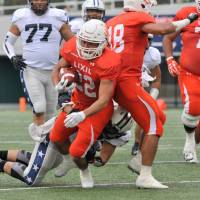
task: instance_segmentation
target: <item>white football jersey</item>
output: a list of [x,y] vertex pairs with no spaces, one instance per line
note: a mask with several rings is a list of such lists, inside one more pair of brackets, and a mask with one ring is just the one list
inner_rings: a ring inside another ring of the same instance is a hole
[[[145,65],[149,71],[150,70],[154,68],[161,63],[161,55],[158,49],[155,48],[150,46],[146,51],[144,57],[143,68],[144,68]],[[143,72],[145,69],[142,69]]]
[[29,66],[34,68],[38,68],[42,69],[51,70],[58,61],[59,57],[59,49],[61,40],[61,36],[59,31],[64,23],[68,23],[68,17],[67,13],[63,10],[54,8],[49,8],[45,14],[41,16],[36,15],[30,8],[23,8],[15,11],[12,18],[12,23],[16,25],[19,29],[21,33],[20,38],[21,36],[23,51],[23,58],[25,59],[25,63]]
[[73,19],[69,22],[69,23],[71,27],[71,31],[76,34],[78,31],[79,33],[79,31],[81,27],[84,23],[84,20],[81,18],[75,18]]

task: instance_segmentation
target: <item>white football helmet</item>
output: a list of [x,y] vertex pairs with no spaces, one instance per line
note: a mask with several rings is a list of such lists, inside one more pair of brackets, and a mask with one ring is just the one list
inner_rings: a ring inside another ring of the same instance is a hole
[[[83,24],[79,32],[77,33],[76,48],[79,56],[84,59],[87,60],[93,59],[97,57],[101,56],[104,49],[107,45],[107,27],[105,23],[100,20],[94,19],[92,19]],[[95,44],[95,48],[94,46]]]
[[156,5],[157,5],[157,1],[155,0],[124,0],[124,10],[127,11],[141,11],[149,13],[151,8],[152,7]]
[[132,117],[130,116],[132,115],[123,108],[117,105],[114,106],[114,110],[111,120],[112,124],[119,132],[120,133],[125,132],[130,130],[133,125],[134,122]]
[[200,13],[200,0],[195,0],[198,13]]
[[96,10],[101,12],[102,13],[101,15],[101,19],[99,20],[103,20],[103,19],[105,15],[105,8],[104,4],[102,0],[85,0],[85,1],[82,5],[82,10],[81,14],[83,19],[85,20],[83,21],[89,21],[87,20],[91,19],[88,15],[87,11],[90,10]]

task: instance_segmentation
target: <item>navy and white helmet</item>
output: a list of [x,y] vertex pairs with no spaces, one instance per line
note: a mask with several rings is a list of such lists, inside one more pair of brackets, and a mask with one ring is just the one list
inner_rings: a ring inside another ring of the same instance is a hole
[[[105,15],[105,8],[104,4],[102,0],[85,0],[83,4],[82,5],[82,10],[81,14],[84,21],[87,21],[91,19],[96,19],[103,20],[103,19]],[[94,15],[90,16],[89,11],[94,11],[97,13]]]
[[114,127],[118,130],[119,133],[121,133],[129,131],[133,125],[133,121],[134,122],[132,118],[130,113],[128,112],[123,108],[117,105],[115,105],[114,108],[114,112],[111,119],[112,125]]
[[50,0],[44,0],[39,2],[37,1],[32,0],[28,0],[28,4],[35,14],[39,16],[43,15],[48,9],[48,5],[49,7]]

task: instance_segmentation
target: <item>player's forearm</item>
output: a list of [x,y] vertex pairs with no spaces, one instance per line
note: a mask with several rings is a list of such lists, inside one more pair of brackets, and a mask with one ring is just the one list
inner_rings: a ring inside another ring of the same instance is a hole
[[105,107],[107,106],[111,99],[113,94],[114,86],[113,81],[109,80],[105,80],[101,81],[99,89],[99,93],[98,97],[99,96],[97,100],[88,108],[84,110],[85,115],[88,116],[92,115],[100,111]]
[[66,62],[64,58],[61,58],[59,61],[54,67],[52,71],[51,78],[52,76],[52,80],[55,86],[60,80],[59,76],[60,70],[61,68],[65,68],[69,67],[68,63]]
[[59,64],[55,65],[55,66],[52,71],[51,77],[52,77],[53,84],[56,85],[59,81],[59,75],[60,65]]
[[163,50],[166,58],[173,56],[173,40],[168,36],[164,36],[163,41]]
[[7,32],[5,39],[3,43],[3,49],[6,54],[9,58],[10,59],[17,54],[15,54],[14,46],[18,37],[18,36],[15,35],[11,32]]
[[108,105],[109,101],[111,97],[109,98],[105,98],[99,99],[96,101],[89,107],[83,111],[86,116],[87,117],[97,113],[98,112],[99,112]]

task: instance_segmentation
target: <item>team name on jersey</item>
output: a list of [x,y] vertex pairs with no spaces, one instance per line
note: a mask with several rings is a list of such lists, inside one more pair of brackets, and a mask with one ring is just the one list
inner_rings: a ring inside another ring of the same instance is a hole
[[90,67],[87,66],[83,64],[76,61],[74,61],[73,66],[78,70],[81,72],[83,72],[85,74],[91,75],[91,71]]

